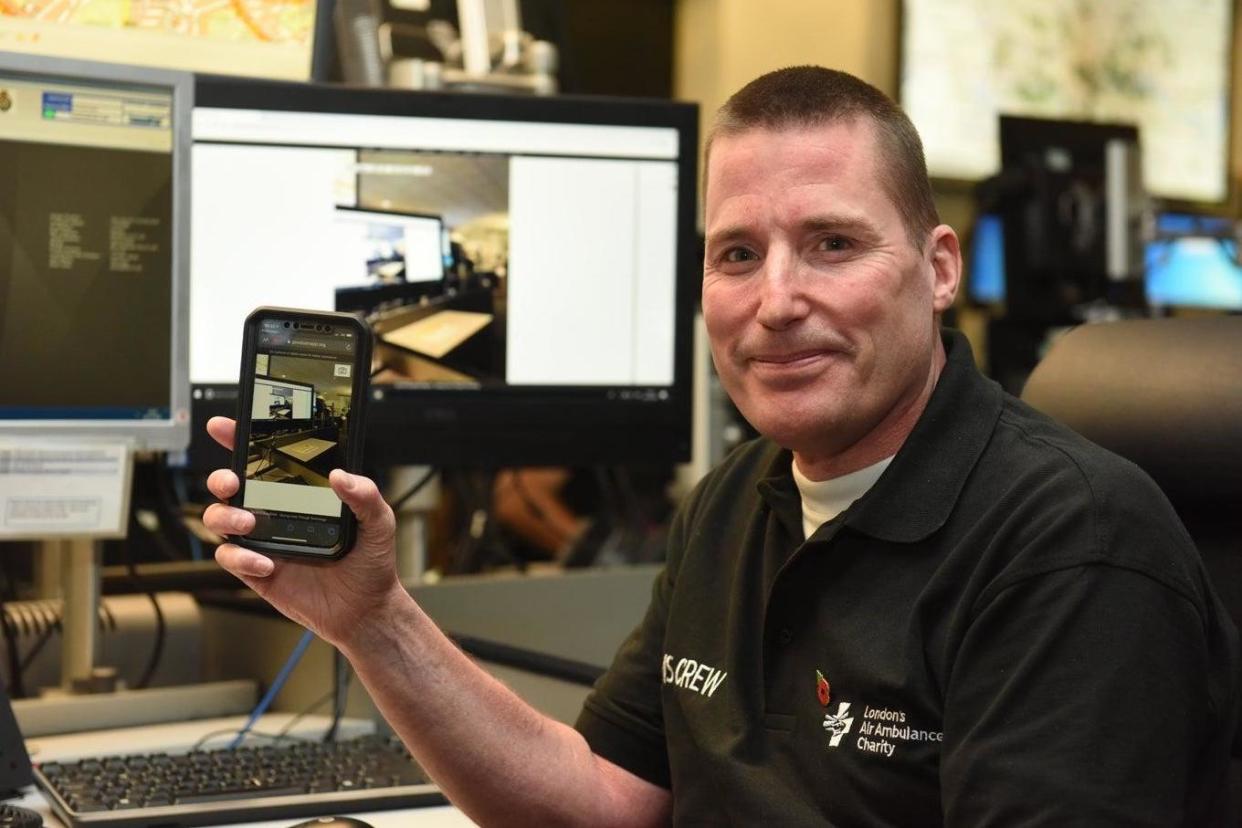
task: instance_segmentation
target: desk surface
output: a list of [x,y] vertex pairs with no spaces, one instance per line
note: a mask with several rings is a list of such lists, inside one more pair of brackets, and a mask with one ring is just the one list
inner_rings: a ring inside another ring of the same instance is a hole
[[488,325],[493,319],[491,314],[467,311],[443,310],[382,335],[383,340],[438,359],[451,351]]
[[[242,716],[151,726],[110,730],[61,736],[37,737],[26,741],[33,762],[61,761],[96,756],[144,753],[160,750],[175,752],[187,750],[204,735],[220,731],[235,731],[243,725],[247,717]],[[436,806],[411,809],[332,814],[336,816],[354,816],[377,828],[396,828],[401,825],[419,828],[461,828],[475,824],[453,806]],[[38,811],[48,827],[60,828],[64,824],[54,815],[38,790],[30,789],[12,803]],[[253,823],[231,823],[239,828],[289,828],[307,819],[287,818]],[[279,731],[293,715],[280,713],[266,715],[255,729],[259,731]],[[326,725],[325,717],[307,717],[308,721],[293,731],[303,735],[313,735]],[[359,735],[373,729],[370,723],[354,720],[341,726],[343,735]]]
[[308,438],[278,448],[277,451],[286,454],[304,462],[308,462],[337,444],[334,442],[317,438]]

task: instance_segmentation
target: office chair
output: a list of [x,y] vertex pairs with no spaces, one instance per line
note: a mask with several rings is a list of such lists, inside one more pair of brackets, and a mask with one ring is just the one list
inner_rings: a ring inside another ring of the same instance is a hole
[[[1242,630],[1242,316],[1201,317],[1134,320],[1079,326],[1057,340],[1030,376],[1021,394],[1023,400],[1098,444],[1136,463],[1153,478],[1169,498],[1199,549],[1215,587],[1235,623]],[[1235,735],[1230,779],[1232,811],[1228,825],[1242,824],[1242,723]]]

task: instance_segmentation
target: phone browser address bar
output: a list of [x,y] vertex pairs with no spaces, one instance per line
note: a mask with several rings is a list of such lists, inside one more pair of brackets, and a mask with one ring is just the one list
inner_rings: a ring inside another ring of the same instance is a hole
[[353,354],[353,343],[351,339],[327,335],[296,333],[291,336],[288,342],[288,347],[303,350],[328,354]]

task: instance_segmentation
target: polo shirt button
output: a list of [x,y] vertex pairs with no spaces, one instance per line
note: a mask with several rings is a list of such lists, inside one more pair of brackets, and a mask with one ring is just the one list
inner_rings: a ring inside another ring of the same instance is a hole
[[778,640],[781,645],[788,645],[793,641],[794,635],[793,630],[788,627],[782,627],[778,633]]

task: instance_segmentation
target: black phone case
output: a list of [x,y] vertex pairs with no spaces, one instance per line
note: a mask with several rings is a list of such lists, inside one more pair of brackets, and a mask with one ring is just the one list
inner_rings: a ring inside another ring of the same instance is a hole
[[[263,306],[256,308],[247,318],[244,325],[242,357],[239,378],[237,425],[231,466],[242,484],[230,503],[240,507],[246,486],[245,474],[250,427],[250,413],[252,404],[259,324],[262,319],[278,319],[302,322],[306,321],[353,327],[358,334],[353,376],[353,402],[348,427],[348,449],[344,469],[355,473],[361,470],[373,339],[370,329],[360,318],[348,313],[327,312]],[[268,554],[318,560],[336,560],[352,548],[356,534],[356,517],[347,506],[343,511],[339,539],[332,547],[315,547],[256,539],[240,535],[227,536],[230,541],[244,547]]]

